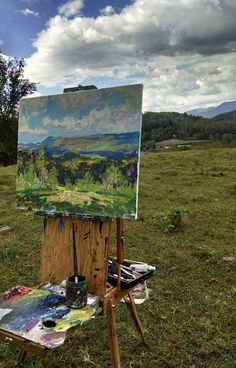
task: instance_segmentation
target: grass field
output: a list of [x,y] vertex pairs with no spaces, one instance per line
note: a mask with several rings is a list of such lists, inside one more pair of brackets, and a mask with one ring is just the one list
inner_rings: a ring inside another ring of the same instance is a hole
[[[139,221],[125,221],[126,256],[132,259],[142,260],[158,266],[155,275],[149,282],[149,286],[152,290],[149,300],[137,308],[151,347],[143,346],[124,305],[120,303],[118,307],[118,328],[123,368],[236,368],[236,362],[236,303],[236,252],[235,248],[236,228],[236,149],[224,148],[196,148],[185,151],[150,153],[142,153],[141,162],[139,207]],[[33,285],[37,283],[42,220],[27,212],[20,213],[15,211],[15,167],[0,168],[0,225],[9,225],[11,229],[0,234],[0,292],[17,284]],[[40,361],[32,355],[27,358],[25,367],[32,368],[80,367],[84,368],[95,367],[105,368],[110,366],[109,346],[105,318],[100,318],[83,327],[82,333],[78,339],[72,338],[63,346]],[[5,344],[0,344],[0,368],[9,368],[13,366],[17,350]],[[171,216],[177,210],[181,210],[182,218],[182,227],[178,230],[173,230]]]

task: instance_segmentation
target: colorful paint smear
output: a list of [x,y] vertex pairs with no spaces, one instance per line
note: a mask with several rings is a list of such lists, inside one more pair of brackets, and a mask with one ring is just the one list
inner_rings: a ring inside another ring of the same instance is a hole
[[85,308],[78,310],[72,310],[66,307],[65,303],[65,297],[51,293],[51,292],[44,289],[33,289],[33,290],[21,295],[19,293],[14,295],[14,299],[9,291],[9,298],[3,298],[0,304],[0,329],[10,332],[29,340],[40,344],[49,348],[54,348],[62,344],[66,337],[66,331],[71,328],[81,324],[95,317],[96,307],[86,306]]
[[141,124],[142,84],[95,90],[91,90],[44,97],[28,98],[20,101],[19,135],[18,142],[17,205],[19,209],[32,209],[40,213],[77,216],[137,218],[137,201]]

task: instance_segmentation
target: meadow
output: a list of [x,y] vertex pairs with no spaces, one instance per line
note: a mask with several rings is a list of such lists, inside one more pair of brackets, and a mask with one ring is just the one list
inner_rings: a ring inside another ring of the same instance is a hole
[[[118,317],[118,328],[122,368],[234,368],[236,364],[236,315],[235,310],[236,288],[236,253],[235,249],[236,227],[236,148],[213,148],[205,146],[184,150],[175,150],[142,153],[141,160],[139,202],[139,220],[125,220],[125,234],[126,254],[128,258],[147,262],[157,266],[157,271],[147,284],[152,289],[149,300],[137,307],[150,347],[143,346],[127,310],[121,302],[117,307]],[[42,225],[42,218],[35,216],[30,211],[18,212],[15,208],[15,184],[16,166],[0,168],[0,225],[6,225],[10,227],[8,231],[0,232],[0,292],[17,284],[36,285],[39,266]],[[28,356],[25,364],[25,368],[90,367],[110,368],[109,344],[105,317],[101,317],[84,326],[78,336],[69,339],[64,345],[40,360],[32,355]],[[13,366],[17,350],[5,343],[0,345],[0,368],[9,368]]]

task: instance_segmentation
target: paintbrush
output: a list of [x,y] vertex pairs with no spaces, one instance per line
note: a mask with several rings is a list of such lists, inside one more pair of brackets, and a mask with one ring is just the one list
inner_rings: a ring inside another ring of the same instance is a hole
[[75,233],[77,229],[76,225],[73,223],[72,222],[72,226],[73,242],[73,256],[74,272],[74,282],[77,283],[78,283],[78,274],[79,276],[78,269],[78,264],[77,259],[76,244]]

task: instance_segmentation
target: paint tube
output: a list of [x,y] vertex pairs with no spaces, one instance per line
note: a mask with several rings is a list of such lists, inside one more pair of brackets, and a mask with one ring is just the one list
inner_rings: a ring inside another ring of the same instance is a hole
[[65,288],[60,286],[48,283],[49,284],[47,284],[42,287],[46,290],[50,291],[55,294],[65,296]]
[[145,263],[143,264],[139,263],[141,264],[132,264],[130,265],[130,269],[137,272],[144,273],[150,271],[155,271],[156,269],[156,267],[149,265]]

